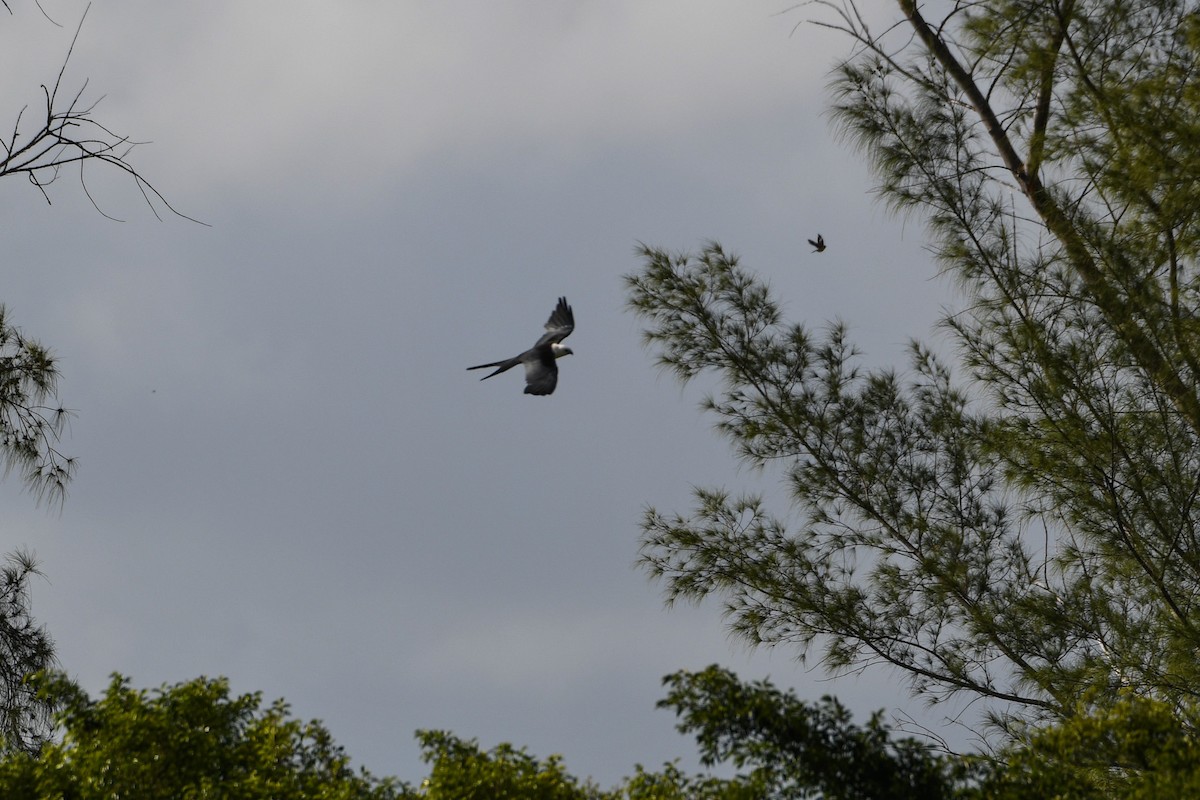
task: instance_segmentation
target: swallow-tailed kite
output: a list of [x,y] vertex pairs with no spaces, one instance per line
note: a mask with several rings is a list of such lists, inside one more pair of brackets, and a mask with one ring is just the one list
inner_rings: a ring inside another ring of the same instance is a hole
[[526,373],[526,384],[525,393],[536,395],[550,395],[556,387],[558,373],[556,359],[574,352],[560,343],[573,332],[574,324],[573,310],[564,297],[560,297],[556,307],[545,325],[545,332],[532,348],[515,357],[506,360],[469,367],[469,370],[496,367],[495,371],[480,380],[485,380],[520,364],[524,364]]

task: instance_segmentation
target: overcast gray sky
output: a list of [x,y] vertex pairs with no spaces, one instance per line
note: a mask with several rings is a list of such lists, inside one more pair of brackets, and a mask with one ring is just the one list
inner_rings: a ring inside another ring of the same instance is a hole
[[[664,609],[660,589],[634,568],[643,509],[688,510],[692,485],[766,490],[781,511],[787,502],[776,479],[740,469],[697,406],[701,393],[657,372],[624,303],[621,276],[637,268],[636,242],[689,250],[714,237],[772,283],[791,316],[816,326],[844,318],[875,363],[900,358],[908,337],[927,335],[947,294],[922,246],[920,224],[889,218],[874,198],[861,156],[839,141],[825,114],[828,71],[849,43],[774,0],[619,0],[451,2],[212,0],[198,4],[134,0],[92,6],[64,81],[99,103],[97,119],[141,141],[131,160],[182,211],[212,226],[152,217],[131,184],[93,170],[87,185],[112,222],[94,210],[70,174],[52,188],[50,207],[20,178],[0,183],[6,269],[1,299],[24,332],[56,350],[63,375],[60,398],[77,413],[62,448],[81,462],[62,514],[37,508],[12,477],[3,486],[1,550],[34,549],[49,580],[34,585],[34,612],[56,638],[63,666],[93,693],[117,670],[142,687],[225,674],[237,690],[287,698],[298,717],[323,719],[358,765],[414,781],[426,772],[411,733],[422,727],[564,755],[568,769],[610,785],[634,768],[695,754],[669,712],[654,710],[664,673],[721,662],[747,679],[767,676],[809,698],[833,692],[862,714],[881,706],[921,713],[888,672],[830,681],[783,650],[751,653],[727,636],[718,606]],[[14,14],[0,14],[0,130],[55,76],[85,5],[77,0],[41,0],[55,27],[27,0],[10,0]],[[552,397],[525,397],[517,370],[482,383],[465,366],[512,356],[532,344],[559,295],[570,298],[578,323]],[[820,230],[830,247],[818,257],[804,242]]]

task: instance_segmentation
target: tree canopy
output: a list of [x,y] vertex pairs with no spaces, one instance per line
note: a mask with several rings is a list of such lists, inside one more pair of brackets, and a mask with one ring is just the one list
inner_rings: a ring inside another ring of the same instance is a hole
[[1052,797],[1064,800],[1087,800],[1098,797],[1138,800],[1195,797],[1200,790],[1200,746],[1194,734],[1198,720],[1195,707],[1180,709],[1154,699],[1127,694],[1101,709],[1081,701],[1080,713],[1057,725],[1022,736],[995,760],[979,762],[976,784],[963,796],[1007,800],[1035,797]]
[[679,671],[663,679],[670,690],[658,707],[674,709],[680,720],[679,731],[695,735],[703,764],[710,767],[727,764],[745,772],[738,775],[743,785],[754,790],[753,797],[788,798],[822,797],[831,800],[866,800],[880,798],[935,800],[956,796],[964,770],[956,760],[937,753],[929,743],[895,734],[877,712],[863,727],[852,722],[850,712],[833,697],[823,697],[819,703],[803,703],[793,692],[777,690],[769,681],[745,683],[730,671],[714,665],[698,672]]
[[403,797],[403,785],[349,768],[349,759],[322,724],[295,720],[283,700],[264,707],[260,693],[232,696],[227,680],[200,678],[151,691],[132,689],[126,677],[114,676],[101,699],[94,700],[64,676],[50,673],[39,678],[39,691],[54,704],[62,739],[46,743],[38,753],[11,752],[0,759],[0,796],[30,798],[74,798],[78,800],[125,797],[143,800],[217,797],[232,800],[275,800],[321,798],[332,800],[386,800]]
[[864,727],[853,723],[848,712],[831,698],[810,705],[764,681],[744,684],[728,671],[714,666],[698,672],[681,671],[663,679],[670,690],[658,706],[676,711],[680,732],[695,736],[703,764],[735,775],[687,774],[673,762],[654,770],[641,766],[608,790],[568,772],[563,756],[538,757],[505,742],[488,749],[443,730],[421,730],[415,734],[429,773],[415,784],[351,769],[348,756],[319,721],[297,721],[283,700],[264,705],[260,692],[233,696],[227,680],[200,678],[148,691],[133,689],[128,679],[116,674],[97,700],[60,673],[42,673],[32,684],[55,709],[56,737],[34,752],[12,749],[0,755],[0,796],[36,799],[133,797],[142,798],[323,798],[352,800],[499,800],[754,800],[821,796],[833,800],[879,798],[934,800],[951,796],[962,784],[957,762],[912,739],[898,736],[875,715]]

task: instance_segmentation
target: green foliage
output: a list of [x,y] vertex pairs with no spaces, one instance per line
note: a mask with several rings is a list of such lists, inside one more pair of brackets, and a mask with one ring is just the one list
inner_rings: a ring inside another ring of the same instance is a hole
[[1155,700],[1126,695],[1107,708],[1087,709],[1056,726],[1032,733],[1002,755],[1004,760],[988,765],[988,775],[980,782],[972,796],[1000,800],[1036,797],[1052,797],[1064,800],[1089,800],[1098,796],[1126,800],[1151,800],[1200,796],[1200,743],[1196,737],[1195,708],[1177,709]]
[[417,736],[423,751],[423,759],[433,766],[415,796],[429,800],[613,800],[759,800],[766,797],[758,786],[739,780],[727,780],[705,776],[688,776],[672,764],[665,764],[661,772],[651,772],[638,765],[633,775],[611,790],[602,790],[589,780],[581,781],[567,772],[561,758],[553,755],[543,761],[505,742],[485,752],[474,740],[464,740],[444,731],[418,731]]
[[1194,499],[1200,488],[1200,363],[1195,354],[1200,288],[1196,215],[1200,202],[1200,99],[1194,77],[1200,65],[1196,4],[1164,0],[1133,4],[1105,0],[1059,3],[1020,1],[973,5],[962,23],[936,28],[907,6],[904,13],[923,42],[941,41],[904,61],[877,50],[847,66],[839,84],[841,120],[875,159],[881,173],[903,182],[905,202],[929,215],[940,259],[968,289],[969,310],[946,320],[971,371],[976,394],[993,403],[986,444],[1005,480],[1054,539],[1040,582],[1054,591],[1040,636],[1057,636],[1053,662],[1036,670],[1036,681],[1061,697],[1101,686],[1111,699],[1123,685],[1147,696],[1194,698],[1200,675],[1194,654],[1200,641],[1195,602],[1200,586],[1200,541]]
[[417,736],[423,751],[423,759],[432,765],[429,776],[422,782],[418,796],[430,800],[591,800],[757,800],[765,796],[755,788],[740,781],[728,781],[711,777],[686,775],[672,764],[666,764],[661,772],[649,772],[640,766],[619,786],[605,792],[590,781],[581,781],[567,772],[560,757],[554,756],[541,760],[509,744],[501,744],[487,751],[482,750],[475,740],[464,740],[442,731],[418,731]]
[[632,777],[628,777],[620,788],[611,794],[612,800],[761,800],[767,797],[762,786],[751,779],[741,778],[729,780],[708,776],[687,776],[673,764],[665,764],[661,772],[649,772],[639,765]]
[[759,800],[818,797],[833,800],[1076,798],[1104,796],[1132,800],[1193,795],[1200,787],[1200,747],[1194,735],[1196,712],[1129,695],[1109,707],[1076,704],[1076,713],[1055,727],[1032,729],[996,758],[963,759],[935,753],[927,744],[895,734],[876,714],[864,725],[854,725],[847,710],[831,698],[808,704],[766,682],[742,683],[729,671],[713,666],[699,672],[678,672],[663,679],[669,691],[658,706],[676,711],[681,732],[695,735],[706,767],[735,767],[740,773],[731,779],[685,774],[673,763],[654,773],[640,766],[617,786],[605,791],[568,773],[560,756],[540,759],[505,743],[484,752],[476,742],[434,730],[416,734],[430,771],[417,788],[350,769],[348,758],[320,723],[294,720],[282,700],[264,707],[259,693],[231,697],[227,681],[202,678],[148,692],[131,689],[126,679],[115,676],[101,699],[93,700],[64,676],[49,673],[37,681],[41,693],[56,704],[61,740],[46,744],[38,754],[10,750],[0,761],[0,797],[59,800],[179,798],[373,800]]
[[877,713],[863,727],[852,723],[850,712],[829,696],[816,705],[802,702],[791,692],[781,692],[768,682],[741,683],[733,673],[714,665],[700,672],[678,672],[663,679],[671,690],[658,707],[673,708],[681,719],[679,731],[696,735],[703,763],[709,766],[727,762],[751,772],[742,778],[755,797],[788,798],[822,797],[828,800],[868,800],[872,798],[935,800],[957,796],[956,762],[937,756],[928,745],[908,737],[897,738]]
[[231,697],[227,681],[202,678],[149,692],[130,689],[127,679],[115,675],[102,698],[94,701],[65,677],[50,674],[41,679],[40,690],[58,705],[57,720],[62,729],[62,740],[45,745],[37,755],[15,752],[0,759],[0,797],[88,800],[119,798],[186,800],[190,798],[225,798],[229,800],[277,800],[315,798],[326,800],[388,800],[405,796],[400,785],[349,769],[349,760],[322,725],[290,719],[287,705],[280,701],[264,708],[259,693]]
[[421,796],[430,800],[500,800],[505,798],[536,800],[599,800],[605,796],[589,783],[582,784],[566,772],[559,756],[552,756],[543,761],[505,743],[485,752],[473,740],[465,741],[443,731],[418,731],[417,736],[422,748],[424,760],[432,764],[430,775],[421,785]]
[[29,581],[39,574],[31,556],[20,551],[7,555],[5,564],[0,570],[0,741],[3,745],[0,749],[36,752],[48,733],[52,704],[39,695],[29,676],[50,667],[54,659],[52,642],[45,629],[33,620],[29,607]]
[[910,738],[896,737],[876,714],[864,727],[853,724],[847,711],[830,697],[809,705],[765,682],[742,684],[732,672],[713,666],[698,673],[680,672],[663,679],[671,689],[658,707],[674,709],[680,718],[679,731],[696,736],[703,764],[709,767],[735,767],[740,773],[730,780],[709,775],[686,775],[672,763],[653,773],[640,766],[618,786],[605,792],[568,774],[557,755],[542,761],[505,743],[485,752],[474,740],[464,741],[444,731],[419,731],[424,759],[433,765],[429,777],[422,783],[420,796],[434,800],[483,800],[487,798],[544,798],[548,800],[754,800],[821,797],[828,800],[913,799],[926,800],[959,797],[966,771],[958,760],[937,756],[929,746]]
[[58,374],[50,351],[24,335],[9,322],[6,309],[0,304],[0,451],[6,474],[16,468],[27,485],[39,499],[62,502],[66,485],[74,471],[75,461],[57,451],[57,443],[69,416],[63,408],[46,404],[54,395]]
[[[987,450],[988,421],[972,410],[940,361],[920,346],[912,346],[912,377],[905,382],[890,370],[863,371],[843,327],[835,324],[819,339],[800,325],[787,325],[767,288],[715,243],[695,257],[644,249],[645,271],[629,278],[631,306],[649,322],[646,341],[660,350],[660,362],[686,380],[707,369],[722,376],[723,393],[704,402],[744,461],[756,467],[783,465],[790,495],[806,517],[795,531],[769,512],[759,496],[735,498],[720,489],[699,489],[694,515],[663,515],[652,509],[645,515],[642,563],[654,576],[665,579],[670,600],[722,595],[734,630],[750,642],[791,643],[805,650],[820,644],[832,669],[882,661],[909,671],[918,690],[932,695],[963,690],[1044,709],[1070,698],[1054,696],[1038,671],[1061,663],[1063,644],[1049,629],[1054,607],[1051,590],[1039,584],[1041,563],[1025,547],[1025,534],[995,458]],[[1007,658],[1021,668],[1016,677],[996,665]]]
[[[10,322],[5,308],[0,304],[0,455],[6,476],[15,469],[38,500],[61,504],[77,462],[58,451],[58,441],[69,416],[61,406],[52,405],[58,374],[51,351],[25,336]],[[7,555],[0,576],[0,751],[11,749],[35,751],[47,733],[50,708],[27,683],[29,676],[54,665],[53,643],[43,627],[35,624],[30,611],[30,579],[39,574],[33,556],[20,551]]]
[[464,741],[444,731],[419,731],[424,760],[433,764],[429,777],[422,783],[420,796],[434,800],[482,800],[493,798],[542,798],[546,800],[753,800],[822,797],[832,800],[866,800],[873,798],[936,800],[955,796],[954,762],[939,759],[928,747],[912,739],[895,737],[876,715],[864,728],[853,724],[847,711],[830,698],[811,706],[775,689],[770,683],[742,684],[733,674],[714,666],[699,673],[680,672],[663,679],[672,689],[659,706],[674,709],[681,718],[680,732],[696,734],[703,764],[710,767],[732,765],[742,772],[732,779],[686,774],[672,763],[653,773],[640,766],[618,786],[605,792],[568,774],[557,755],[542,761],[505,743],[485,752],[473,741]]
[[[996,0],[942,7],[898,0],[899,25],[868,28],[855,4],[816,1],[859,46],[835,73],[835,112],[842,129],[872,160],[885,202],[926,220],[939,264],[962,286],[963,302],[941,321],[960,360],[955,369],[916,343],[906,370],[865,369],[840,323],[819,334],[785,320],[767,285],[714,243],[695,255],[643,248],[643,269],[628,278],[630,307],[646,322],[646,342],[684,383],[706,372],[720,379],[706,406],[745,464],[783,469],[791,514],[770,513],[761,497],[702,488],[692,514],[646,513],[641,564],[665,582],[668,599],[723,598],[734,630],[751,643],[792,644],[838,671],[885,663],[907,673],[915,693],[935,702],[955,692],[984,699],[995,723],[1014,729],[1074,720],[1083,694],[1096,708],[1114,708],[1127,695],[1179,709],[1195,701],[1200,674],[1200,316],[1200,14],[1194,1]],[[1194,719],[1176,715],[1181,731],[1194,731]]]

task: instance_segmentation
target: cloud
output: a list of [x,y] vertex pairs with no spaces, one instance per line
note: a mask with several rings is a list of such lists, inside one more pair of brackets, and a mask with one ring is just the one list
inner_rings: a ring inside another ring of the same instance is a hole
[[[85,26],[78,62],[97,73],[97,90],[106,92],[132,131],[170,137],[169,153],[192,153],[191,165],[199,182],[255,182],[290,178],[315,184],[330,176],[357,183],[388,179],[437,154],[484,161],[510,148],[536,148],[550,157],[568,157],[593,143],[670,142],[694,128],[751,125],[763,109],[762,96],[820,90],[830,52],[788,38],[790,23],[764,7],[756,15],[735,4],[697,4],[676,0],[572,3],[564,7],[514,0],[475,5],[467,15],[459,5],[432,3],[212,2],[183,10],[142,3],[94,9]],[[114,47],[134,25],[157,31],[130,48]]]

